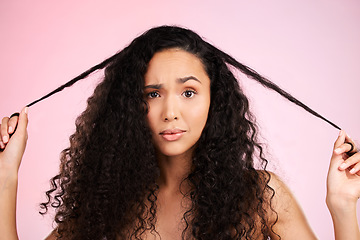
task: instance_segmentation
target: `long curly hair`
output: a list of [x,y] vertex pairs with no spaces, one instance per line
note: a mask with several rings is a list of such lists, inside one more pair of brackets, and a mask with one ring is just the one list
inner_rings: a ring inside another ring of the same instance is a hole
[[[151,138],[151,133],[146,120],[147,104],[143,97],[144,79],[148,64],[155,53],[166,49],[179,48],[195,55],[201,60],[211,82],[211,101],[207,122],[193,154],[191,171],[182,183],[188,183],[191,187],[189,191],[182,193],[191,203],[183,215],[185,226],[182,235],[183,239],[250,239],[261,237],[267,239],[275,222],[269,223],[270,212],[276,214],[270,205],[275,191],[268,185],[271,176],[266,170],[267,161],[263,155],[263,150],[257,139],[257,131],[254,118],[249,110],[249,103],[231,70],[231,66],[235,67],[260,83],[282,94],[287,94],[274,84],[207,42],[191,30],[173,26],[162,26],[151,29],[135,39],[124,49],[91,70],[105,68],[104,80],[96,87],[93,95],[88,99],[87,109],[76,119],[76,131],[70,138],[70,146],[62,151],[59,174],[51,179],[51,188],[46,193],[47,201],[40,205],[44,215],[51,207],[56,209],[55,221],[58,239],[141,239],[146,230],[156,234],[157,193],[159,188],[157,182],[160,172]],[[260,160],[260,169],[256,169],[254,159]]]

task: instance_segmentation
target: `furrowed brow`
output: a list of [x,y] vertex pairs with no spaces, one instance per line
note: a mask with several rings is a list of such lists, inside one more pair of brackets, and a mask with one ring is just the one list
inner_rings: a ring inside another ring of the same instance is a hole
[[154,89],[161,89],[163,85],[161,84],[154,84],[152,85],[148,85],[143,88],[146,89],[151,88]]
[[184,83],[190,80],[194,80],[200,83],[201,85],[200,79],[199,81],[196,77],[192,76],[187,76],[189,77],[179,78],[178,77],[177,82],[180,83]]

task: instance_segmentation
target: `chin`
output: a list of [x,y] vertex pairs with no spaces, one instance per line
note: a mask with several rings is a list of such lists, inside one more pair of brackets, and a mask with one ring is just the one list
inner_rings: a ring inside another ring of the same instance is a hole
[[193,151],[193,147],[184,149],[180,147],[173,146],[171,147],[159,148],[158,150],[161,155],[168,157],[178,157],[182,156],[187,155]]
[[161,151],[161,154],[168,157],[176,157],[184,155],[186,152],[182,151]]

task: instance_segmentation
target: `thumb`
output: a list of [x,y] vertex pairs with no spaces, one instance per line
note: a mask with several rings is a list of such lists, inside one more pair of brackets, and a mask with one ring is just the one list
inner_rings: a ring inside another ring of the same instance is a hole
[[9,172],[13,171],[18,171],[21,161],[23,155],[25,150],[27,139],[27,130],[28,118],[27,114],[28,110],[27,108],[23,108],[19,116],[18,124],[14,134],[13,135],[9,140],[8,144],[7,144],[5,149],[1,155],[1,159],[4,164],[8,166]]
[[15,131],[13,135],[10,139],[8,145],[7,143],[6,149],[8,153],[14,155],[12,156],[17,156],[21,158],[22,155],[25,149],[27,139],[28,135],[27,135],[28,115],[28,108],[24,107],[20,113],[19,116],[18,124]]
[[346,134],[344,130],[340,130],[339,135],[337,139],[334,144],[334,149],[335,149],[339,147],[344,143],[346,138]]
[[28,107],[24,107],[20,113],[19,117],[18,126],[18,130],[19,130],[18,132],[22,133],[26,133],[26,131],[28,123]]
[[341,130],[339,133],[339,135],[334,144],[333,152],[332,155],[330,163],[330,168],[334,165],[336,165],[338,167],[344,160],[341,152],[340,154],[338,151],[342,144],[344,144],[346,136],[346,135],[345,131]]

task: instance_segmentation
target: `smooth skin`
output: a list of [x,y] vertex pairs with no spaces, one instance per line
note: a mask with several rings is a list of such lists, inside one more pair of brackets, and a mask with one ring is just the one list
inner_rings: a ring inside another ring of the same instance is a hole
[[335,239],[360,240],[360,235],[356,212],[356,208],[357,202],[360,196],[360,154],[359,149],[354,149],[351,158],[347,153],[351,148],[350,143],[354,146],[356,146],[354,142],[348,137],[344,131],[340,131],[339,136],[334,145],[334,149],[330,164],[327,180],[327,193],[326,202],[333,220],[335,235]]
[[[9,118],[3,118],[0,129],[0,148],[3,150],[6,144],[5,150],[0,153],[0,234],[0,239],[13,240],[18,239],[16,225],[16,199],[17,193],[18,171],[25,148],[27,140],[27,125],[28,121],[27,112],[27,108],[24,108],[21,112],[19,117],[14,117],[9,120]],[[14,130],[18,124],[15,134]],[[10,139],[10,134],[14,133]]]
[[[191,156],[206,122],[210,101],[210,81],[200,61],[196,56],[179,49],[169,49],[155,54],[149,65],[148,71],[145,76],[145,98],[149,105],[148,121],[153,137],[153,143],[157,151],[157,157],[161,172],[159,182],[157,222],[156,228],[163,239],[180,239],[183,227],[182,216],[188,204],[179,191],[179,186],[182,179],[188,173],[191,166]],[[350,148],[349,142],[354,144],[344,131],[340,131],[339,136],[335,143],[329,169],[327,185],[327,204],[333,220],[336,240],[360,240],[360,235],[356,215],[356,204],[360,194],[360,152],[348,157],[346,153]],[[18,239],[16,229],[16,196],[18,171],[25,148],[27,137],[26,129],[28,116],[24,108],[19,117],[2,119],[0,131],[0,148],[5,149],[0,155],[0,239]],[[276,193],[273,199],[273,206],[278,215],[278,220],[274,227],[274,231],[284,239],[316,239],[300,207],[288,188],[276,175],[272,174],[270,185]],[[269,214],[268,219],[268,224],[275,223],[275,214]],[[145,239],[158,239],[159,237],[146,232]],[[14,130],[18,124],[16,132],[9,141],[9,136]],[[51,233],[47,239],[56,239],[55,234]],[[187,186],[183,183],[182,187],[186,190]],[[277,239],[276,235],[271,238]]]
[[[149,63],[148,71],[145,75],[145,82],[144,97],[148,104],[149,108],[147,118],[153,137],[153,143],[156,149],[157,157],[161,171],[161,177],[159,185],[168,188],[178,189],[180,183],[190,170],[190,166],[192,153],[206,123],[208,115],[210,103],[210,81],[199,59],[193,55],[181,50],[174,49],[156,53]],[[165,134],[167,131],[180,131],[180,138],[174,141],[167,138],[177,137],[176,134]]]

